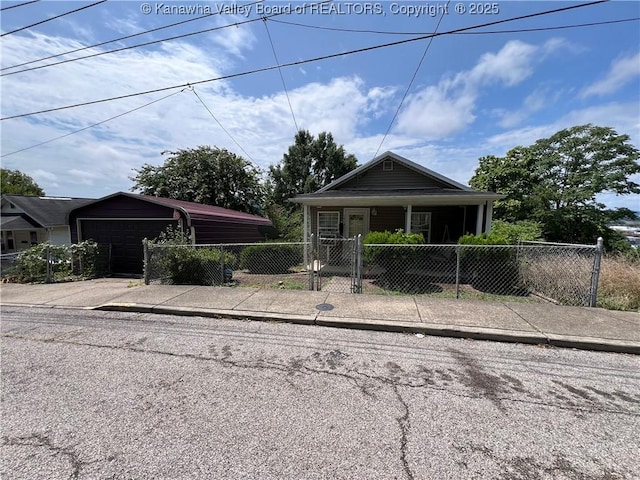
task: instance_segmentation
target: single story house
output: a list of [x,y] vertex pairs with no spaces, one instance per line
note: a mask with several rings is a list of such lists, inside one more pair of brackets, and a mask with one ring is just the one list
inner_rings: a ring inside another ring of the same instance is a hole
[[143,238],[154,239],[169,226],[179,226],[191,235],[193,244],[255,242],[264,240],[273,227],[271,221],[262,217],[215,206],[131,193],[119,192],[93,201],[69,212],[68,219],[72,241],[77,242],[90,239],[108,248],[111,273],[138,274],[143,271]]
[[41,196],[27,196],[6,194],[1,197],[0,223],[1,243],[0,249],[2,253],[12,253],[27,249],[39,243],[46,242],[56,245],[71,244],[70,228],[67,222],[67,215],[73,209],[85,205],[94,199]]
[[422,233],[427,243],[456,243],[459,237],[467,233],[478,234],[491,231],[493,202],[503,197],[497,193],[477,191],[391,152],[386,152],[313,193],[299,195],[289,200],[301,204],[304,210],[304,237],[307,241],[312,233],[321,238],[348,238],[373,231],[398,230]]

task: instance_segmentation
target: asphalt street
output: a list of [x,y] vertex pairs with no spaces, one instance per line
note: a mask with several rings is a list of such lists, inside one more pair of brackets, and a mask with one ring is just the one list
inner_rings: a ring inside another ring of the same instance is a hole
[[436,337],[263,322],[52,308],[2,307],[2,460],[1,479],[134,479],[157,478],[186,479],[547,479],[633,479],[639,470],[640,356]]

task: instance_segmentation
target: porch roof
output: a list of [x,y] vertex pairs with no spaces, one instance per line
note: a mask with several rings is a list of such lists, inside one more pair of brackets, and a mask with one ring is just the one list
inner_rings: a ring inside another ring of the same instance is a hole
[[360,206],[364,207],[371,206],[405,206],[410,204],[416,206],[443,205],[477,205],[503,198],[503,195],[490,192],[482,192],[470,190],[466,190],[435,188],[427,189],[364,190],[332,190],[299,195],[289,200],[295,203],[311,206]]

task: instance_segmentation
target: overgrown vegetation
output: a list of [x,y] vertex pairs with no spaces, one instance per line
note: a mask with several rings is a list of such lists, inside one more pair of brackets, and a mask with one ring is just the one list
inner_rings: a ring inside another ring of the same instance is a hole
[[602,262],[599,285],[597,302],[599,307],[615,310],[640,311],[640,251],[637,250],[624,255],[617,255],[605,256]]
[[18,254],[12,267],[3,270],[3,277],[13,281],[22,283],[41,282],[52,282],[79,279],[93,278],[98,275],[106,273],[106,262],[98,244],[90,240],[70,245],[56,245],[46,242],[35,245],[26,250],[22,251]]
[[253,273],[262,274],[271,274],[288,273],[291,268],[302,263],[302,246],[296,245],[274,244],[266,243],[245,247],[240,255],[240,262],[241,268]]
[[230,279],[232,269],[237,267],[237,257],[230,252],[216,248],[196,247],[191,246],[189,236],[178,227],[169,227],[155,239],[149,243],[149,252],[151,265],[145,265],[145,268],[152,268],[155,277],[161,277],[165,283],[180,285],[220,285]]

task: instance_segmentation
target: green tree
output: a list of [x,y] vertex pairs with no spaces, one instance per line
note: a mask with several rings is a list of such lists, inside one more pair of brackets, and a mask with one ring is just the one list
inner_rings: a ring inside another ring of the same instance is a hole
[[305,130],[301,130],[295,136],[294,143],[283,156],[282,161],[277,165],[270,167],[269,175],[272,183],[272,190],[271,197],[272,203],[283,206],[289,211],[295,210],[297,206],[286,201],[298,194],[312,192],[330,183],[337,178],[356,168],[357,160],[354,155],[346,153],[343,146],[336,144],[331,133],[323,132],[316,138]]
[[629,209],[607,209],[605,205],[597,201],[597,194],[611,192],[621,195],[640,193],[640,186],[630,179],[632,175],[640,173],[640,151],[629,142],[629,136],[616,134],[615,129],[588,124],[561,130],[549,138],[541,139],[528,147],[517,147],[508,152],[505,157],[482,157],[470,183],[473,188],[505,194],[505,199],[496,202],[495,218],[511,222],[530,220],[540,222],[546,240],[572,242],[593,243],[598,236],[603,236],[608,244],[612,245],[618,237],[606,224],[620,218],[635,217]]
[[138,191],[143,194],[213,205],[251,213],[259,213],[264,200],[265,191],[260,179],[261,171],[241,157],[224,149],[206,146],[200,146],[194,149],[183,149],[173,152],[166,152],[169,156],[163,166],[143,165],[131,179],[136,183],[131,191]]
[[0,171],[0,190],[2,194],[28,195],[37,196],[44,196],[45,194],[44,190],[33,180],[33,178],[17,170],[12,170],[1,168]]

